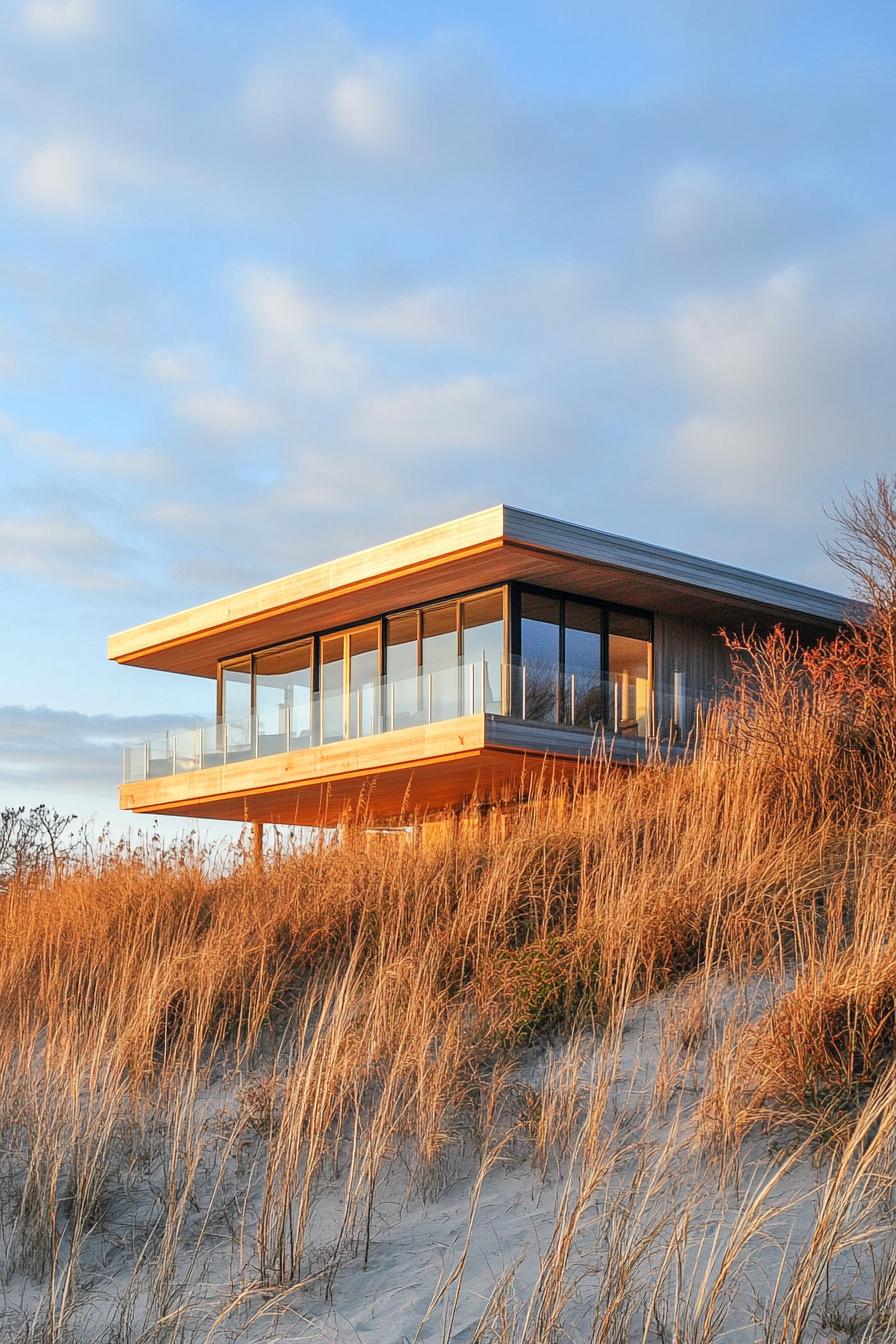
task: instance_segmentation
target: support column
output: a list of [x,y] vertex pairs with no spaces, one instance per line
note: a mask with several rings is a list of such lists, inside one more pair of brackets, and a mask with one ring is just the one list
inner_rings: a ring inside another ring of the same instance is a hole
[[256,821],[252,823],[252,846],[253,860],[256,868],[260,870],[264,867],[264,856],[263,823]]

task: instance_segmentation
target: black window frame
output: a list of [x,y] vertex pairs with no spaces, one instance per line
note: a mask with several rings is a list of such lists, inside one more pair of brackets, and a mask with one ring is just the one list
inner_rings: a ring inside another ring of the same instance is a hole
[[[563,689],[566,665],[566,603],[570,601],[587,605],[601,612],[601,678],[604,685],[609,683],[609,619],[612,611],[648,620],[650,642],[655,660],[655,619],[653,611],[633,605],[519,580],[509,580],[501,583],[456,591],[420,604],[399,606],[365,620],[355,620],[228,655],[217,662],[216,679],[217,718],[221,720],[223,708],[223,676],[225,669],[248,658],[250,663],[250,712],[254,717],[256,705],[255,661],[258,657],[307,643],[311,645],[311,687],[313,695],[320,691],[320,641],[328,637],[376,625],[379,631],[378,677],[385,679],[388,674],[387,621],[394,617],[414,615],[416,619],[418,673],[422,666],[422,617],[425,610],[449,604],[455,606],[456,652],[459,661],[462,655],[461,607],[464,600],[501,593],[505,667],[522,659],[521,622],[521,597],[524,592],[558,600],[560,613],[560,653],[558,699],[558,721],[563,721]],[[514,707],[509,701],[506,686],[501,694],[505,714],[512,714]]]
[[556,702],[558,722],[563,723],[565,711],[566,641],[566,602],[573,602],[589,606],[601,612],[601,681],[604,686],[608,685],[610,673],[609,660],[609,620],[612,612],[645,618],[648,622],[652,667],[655,635],[654,613],[647,609],[570,591],[552,588],[523,581],[510,581],[510,618],[509,622],[510,646],[509,661],[522,662],[522,629],[521,598],[524,592],[558,601],[560,614],[559,639],[560,654]]
[[363,620],[355,620],[262,646],[229,655],[217,661],[216,684],[217,719],[222,719],[223,703],[223,674],[225,669],[248,658],[250,662],[250,712],[254,717],[256,704],[255,683],[255,659],[264,655],[309,642],[312,648],[312,695],[320,691],[320,642],[329,637],[372,626],[378,626],[378,677],[387,677],[387,623],[390,618],[411,615],[416,615],[418,674],[422,666],[422,616],[424,611],[453,603],[455,610],[456,654],[459,661],[462,654],[461,606],[464,601],[500,592],[502,598],[503,660],[506,666],[510,656],[510,630],[509,583],[505,582],[449,593],[427,602],[409,606],[401,606]]

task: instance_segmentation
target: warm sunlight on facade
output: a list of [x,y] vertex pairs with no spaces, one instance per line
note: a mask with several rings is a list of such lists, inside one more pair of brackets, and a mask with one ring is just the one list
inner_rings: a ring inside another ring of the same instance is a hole
[[836,631],[847,610],[840,597],[503,506],[499,506],[115,635],[108,652],[116,662],[203,676],[216,685],[208,723],[126,748],[120,806],[141,813],[325,826],[361,809],[370,821],[389,822],[519,795],[548,765],[552,774],[572,769],[599,749],[623,765],[641,759],[652,742],[679,753],[692,736],[699,710],[725,687],[731,666],[719,627],[767,629],[778,621],[809,639]]

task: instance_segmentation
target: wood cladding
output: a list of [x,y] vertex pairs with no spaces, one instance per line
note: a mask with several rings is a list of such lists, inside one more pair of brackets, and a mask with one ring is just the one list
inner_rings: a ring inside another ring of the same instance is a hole
[[[687,694],[707,694],[723,690],[731,676],[731,660],[717,627],[712,627],[684,618],[659,614],[654,617],[654,682],[659,689],[672,688],[674,673],[684,673]],[[657,712],[661,714],[668,712],[670,706],[657,706]]]

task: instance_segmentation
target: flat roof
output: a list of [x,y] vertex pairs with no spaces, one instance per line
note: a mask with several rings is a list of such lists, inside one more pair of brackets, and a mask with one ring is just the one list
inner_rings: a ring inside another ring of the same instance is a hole
[[831,631],[860,609],[847,597],[504,505],[499,505],[116,633],[108,639],[108,658],[121,663],[213,677],[219,659],[495,583],[515,579],[691,619],[718,627],[789,620],[820,634]]

